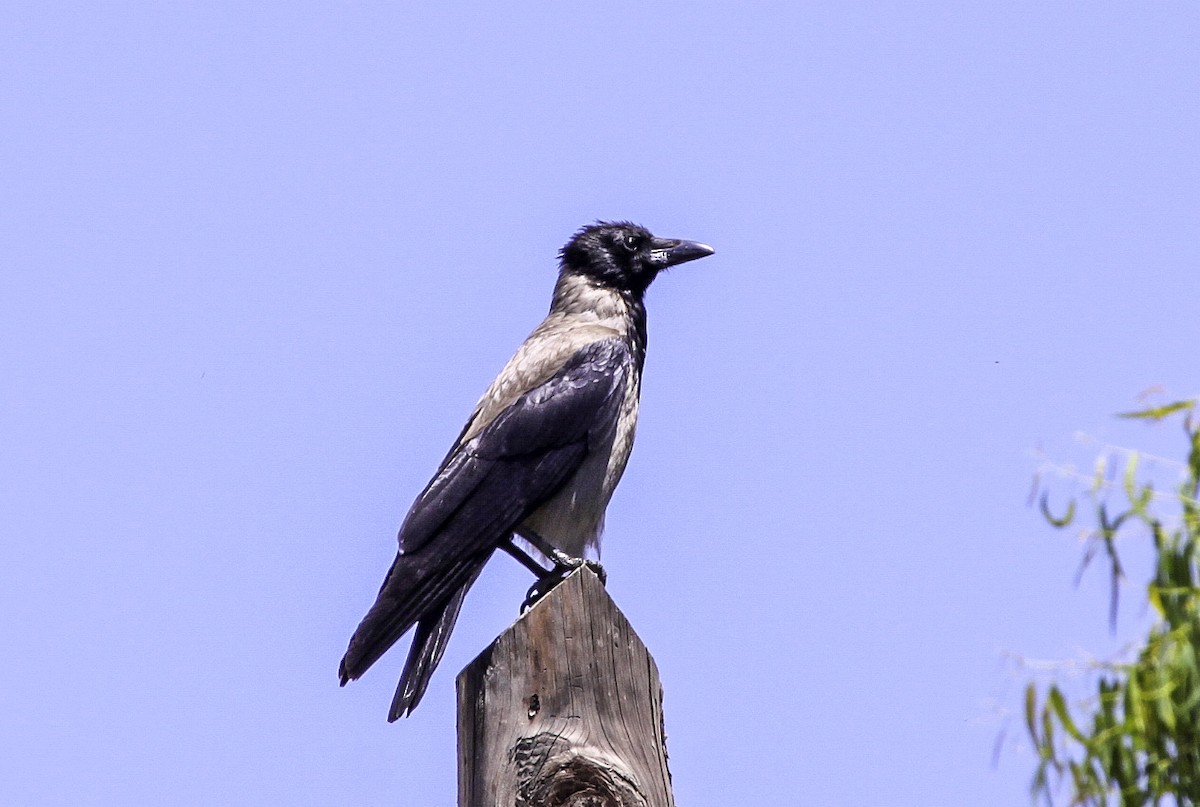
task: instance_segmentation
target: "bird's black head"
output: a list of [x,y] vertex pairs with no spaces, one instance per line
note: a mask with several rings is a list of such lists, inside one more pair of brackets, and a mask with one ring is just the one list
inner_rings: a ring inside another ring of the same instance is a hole
[[714,254],[714,250],[706,245],[690,241],[654,237],[645,227],[627,222],[597,222],[578,231],[559,253],[562,270],[587,276],[608,287],[641,295],[660,271],[668,267]]

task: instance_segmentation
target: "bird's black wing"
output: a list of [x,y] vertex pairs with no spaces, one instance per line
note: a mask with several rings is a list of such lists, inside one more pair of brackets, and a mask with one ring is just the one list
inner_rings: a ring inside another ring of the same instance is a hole
[[494,549],[534,510],[557,492],[572,476],[591,450],[612,436],[632,363],[632,354],[621,340],[614,338],[591,343],[572,354],[549,379],[520,396],[474,437],[456,446],[408,514],[399,534],[400,551],[384,581],[376,601],[355,632],[339,670],[342,683],[360,676],[396,641],[416,623],[422,622],[409,658],[401,688],[414,693],[416,699],[397,693],[397,701],[412,709],[441,654],[465,592]]

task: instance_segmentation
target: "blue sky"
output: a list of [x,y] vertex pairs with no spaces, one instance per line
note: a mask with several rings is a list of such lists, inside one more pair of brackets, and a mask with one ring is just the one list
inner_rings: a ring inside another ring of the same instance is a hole
[[[718,255],[668,273],[649,291],[650,343],[638,445],[609,512],[604,552],[611,593],[658,660],[676,795],[686,805],[795,802],[816,805],[1024,804],[1033,763],[1017,715],[1023,678],[1005,654],[1051,659],[1111,654],[1145,624],[1135,566],[1118,635],[1106,632],[1106,582],[1098,569],[1073,589],[1079,540],[1048,528],[1025,502],[1040,455],[1087,468],[1096,449],[1072,440],[1074,432],[1179,456],[1175,432],[1112,420],[1153,384],[1168,398],[1196,395],[1200,226],[1200,11],[1192,4],[712,3],[328,5],[11,3],[0,28],[0,374],[0,648],[0,802],[7,804],[454,804],[454,675],[515,617],[528,574],[499,557],[473,591],[442,667],[414,718],[389,726],[383,719],[404,654],[396,650],[354,686],[338,689],[335,666],[394,552],[394,530],[491,377],[546,310],[557,249],[577,226],[598,218],[633,218],[658,233],[712,243]],[[1080,485],[1059,478],[1050,487],[1063,499]]]

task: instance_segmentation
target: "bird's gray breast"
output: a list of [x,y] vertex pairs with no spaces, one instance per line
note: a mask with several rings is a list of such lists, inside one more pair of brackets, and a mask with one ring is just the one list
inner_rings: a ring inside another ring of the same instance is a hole
[[614,427],[603,441],[589,448],[589,454],[570,480],[552,497],[527,518],[517,530],[518,534],[533,533],[569,556],[598,558],[606,508],[627,464],[632,448],[637,419],[640,379],[635,368],[630,367]]

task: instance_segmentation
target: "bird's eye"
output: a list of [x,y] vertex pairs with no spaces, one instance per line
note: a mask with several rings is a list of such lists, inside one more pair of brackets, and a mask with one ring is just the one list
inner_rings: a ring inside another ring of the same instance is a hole
[[628,234],[630,235],[625,235],[622,242],[624,247],[631,252],[637,251],[641,245],[641,239],[638,235]]

